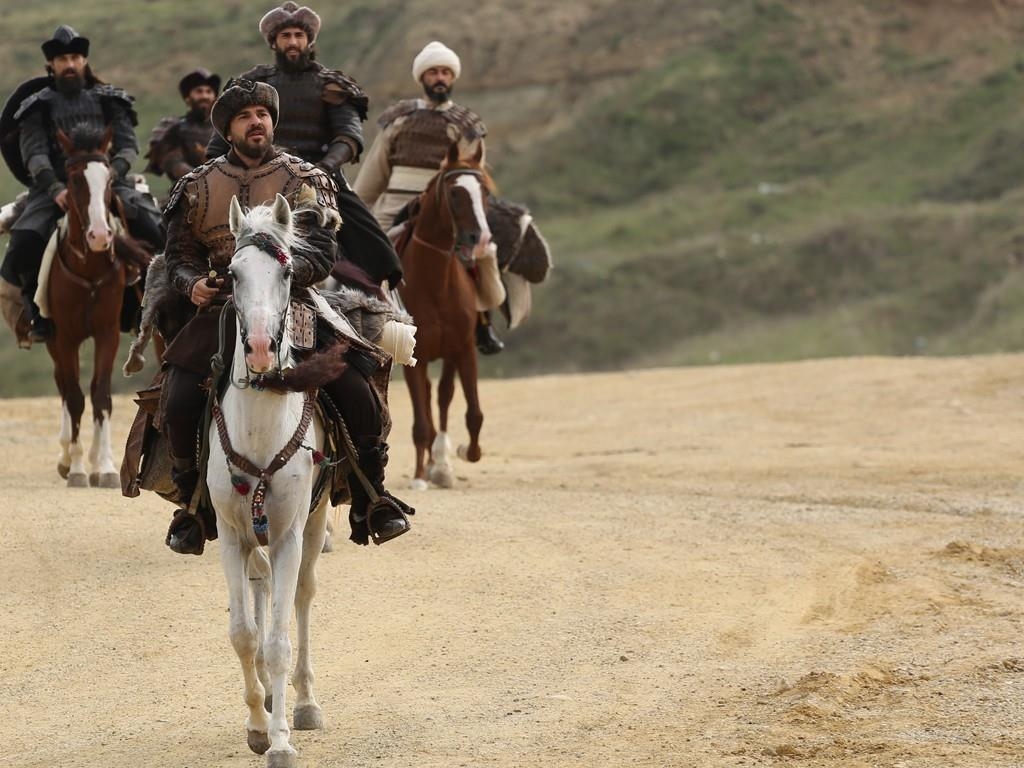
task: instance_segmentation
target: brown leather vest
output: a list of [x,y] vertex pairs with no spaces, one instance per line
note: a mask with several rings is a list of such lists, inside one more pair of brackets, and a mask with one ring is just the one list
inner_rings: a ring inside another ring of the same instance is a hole
[[421,109],[409,114],[392,139],[389,155],[390,167],[403,166],[437,169],[445,157],[453,137],[449,136],[449,126],[456,127],[435,110]]
[[[334,182],[321,169],[296,157],[281,152],[264,164],[252,169],[229,163],[227,155],[215,159],[190,174],[184,188],[188,203],[187,221],[196,240],[207,248],[211,268],[221,272],[228,266],[234,251],[234,239],[229,227],[229,211],[232,197],[237,195],[240,205],[244,208],[273,202],[276,194],[281,193],[294,208],[296,195],[303,185],[312,187],[321,206],[337,210]],[[173,207],[174,199],[168,203],[168,208]]]

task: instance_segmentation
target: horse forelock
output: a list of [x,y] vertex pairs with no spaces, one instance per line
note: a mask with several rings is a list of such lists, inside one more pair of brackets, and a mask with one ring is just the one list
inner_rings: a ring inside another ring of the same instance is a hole
[[73,127],[68,135],[70,141],[76,151],[85,152],[95,152],[101,149],[104,141],[105,131],[85,123],[79,123]]
[[276,219],[271,205],[260,205],[244,212],[236,238],[238,240],[247,235],[258,233],[264,233],[269,235],[280,244],[287,254],[298,253],[307,253],[313,250],[300,233],[298,228],[294,226],[295,215],[304,211],[306,208],[296,208],[292,213],[293,226],[289,228],[281,225]]

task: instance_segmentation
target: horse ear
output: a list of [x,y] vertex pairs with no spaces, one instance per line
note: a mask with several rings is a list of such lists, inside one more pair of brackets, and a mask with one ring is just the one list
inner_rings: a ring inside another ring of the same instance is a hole
[[67,135],[62,129],[58,129],[56,136],[60,145],[66,156],[70,156],[73,152],[75,148],[69,137]]
[[275,196],[275,199],[272,211],[275,220],[283,229],[290,230],[292,218],[291,209],[286,198],[279,193]]
[[102,136],[100,150],[101,154],[107,154],[113,139],[113,126],[112,125],[108,125]]
[[459,145],[457,140],[450,145],[446,159],[446,163],[449,167],[455,164],[459,161],[460,154]]
[[240,228],[243,217],[243,213],[240,206],[237,196],[233,195],[231,200],[229,214],[229,227],[232,234],[237,236]]
[[473,156],[472,160],[474,165],[481,166],[483,161],[484,153],[484,145],[482,140],[478,140],[476,150]]

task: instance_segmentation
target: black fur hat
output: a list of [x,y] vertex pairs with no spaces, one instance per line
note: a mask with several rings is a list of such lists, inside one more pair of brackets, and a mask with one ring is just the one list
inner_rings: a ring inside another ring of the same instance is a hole
[[67,25],[61,25],[55,31],[52,38],[42,43],[41,48],[48,62],[59,56],[65,54],[79,54],[87,58],[89,51],[89,39],[82,37],[71,27]]
[[178,85],[179,92],[182,98],[187,98],[192,89],[202,85],[207,85],[212,88],[215,94],[220,92],[221,78],[217,75],[204,68],[199,68],[188,73],[181,79]]

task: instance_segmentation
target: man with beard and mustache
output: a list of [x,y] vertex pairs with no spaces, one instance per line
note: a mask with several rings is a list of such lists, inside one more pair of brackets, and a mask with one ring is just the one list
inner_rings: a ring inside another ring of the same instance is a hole
[[[163,390],[163,416],[174,467],[172,475],[181,505],[168,530],[166,543],[174,552],[201,555],[206,540],[217,537],[214,512],[201,507],[195,515],[188,509],[200,476],[195,456],[198,425],[208,397],[202,385],[211,373],[211,356],[218,351],[220,309],[231,288],[228,269],[236,244],[228,223],[232,197],[249,207],[272,202],[281,193],[294,207],[301,192],[313,190],[320,207],[337,210],[334,180],[323,170],[273,146],[280,102],[275,88],[265,83],[235,78],[212,108],[213,127],[232,149],[186,174],[174,187],[164,211],[168,226],[166,262],[170,286],[197,307],[195,313],[166,350],[164,360],[168,371]],[[376,396],[371,383],[389,375],[388,355],[354,334],[344,336],[346,369],[335,379],[320,386],[340,412],[356,450],[360,470],[379,495],[392,501],[380,508],[371,505],[365,486],[354,474],[350,475],[352,542],[367,545],[370,534],[378,544],[405,533],[411,527],[405,515],[413,511],[384,490],[384,468],[387,458],[386,431],[390,424],[383,398]],[[310,287],[329,276],[339,250],[334,231],[306,213],[298,212],[296,222],[313,252],[292,253],[294,287]],[[322,323],[317,325],[316,344],[327,347],[337,339],[337,333]],[[235,330],[230,316],[224,360],[231,360]]]
[[164,117],[153,130],[149,141],[148,164],[145,170],[156,175],[165,174],[173,183],[206,161],[206,148],[214,133],[210,117],[211,110],[220,90],[220,77],[201,67],[187,74],[178,83],[178,90],[188,109],[183,117]]
[[114,191],[123,202],[130,234],[149,243],[155,252],[163,246],[163,231],[159,213],[150,197],[137,192],[127,176],[139,150],[133,127],[138,123],[132,99],[124,90],[103,83],[93,73],[88,63],[89,41],[64,24],[41,47],[46,58],[48,77],[26,82],[10,98],[0,121],[4,157],[16,178],[30,186],[25,208],[12,227],[6,256],[0,273],[7,281],[20,286],[24,307],[31,322],[30,339],[44,342],[53,333],[50,321],[42,317],[33,300],[45,246],[67,207],[65,155],[56,138],[58,129],[69,135],[73,127],[83,124],[102,132],[109,124],[114,132],[109,153],[114,177]]
[[[354,186],[355,192],[369,206],[384,230],[390,229],[398,212],[409,202],[420,195],[439,168],[453,142],[458,142],[462,156],[471,156],[484,141],[486,130],[483,122],[475,113],[451,100],[452,86],[461,73],[461,62],[456,53],[439,41],[431,41],[414,59],[412,73],[414,80],[423,88],[426,98],[402,100],[385,110],[378,120],[379,131],[363,162]],[[477,349],[483,354],[495,354],[505,347],[495,334],[487,310],[478,314],[476,334]],[[494,272],[493,279],[498,281],[496,264],[483,267]]]
[[[320,17],[308,7],[286,2],[264,15],[259,24],[260,32],[274,53],[275,64],[256,66],[239,77],[272,85],[280,93],[280,120],[275,132],[276,141],[282,149],[320,167],[332,177],[338,188],[338,205],[343,221],[338,237],[342,252],[333,274],[343,281],[373,292],[385,281],[393,288],[401,279],[401,267],[392,245],[369,210],[351,189],[342,169],[343,164],[357,161],[363,148],[362,122],[367,117],[368,97],[356,82],[340,71],[329,69],[316,61],[315,43],[321,27]],[[227,143],[216,135],[208,147],[208,157],[215,157],[227,151]]]

